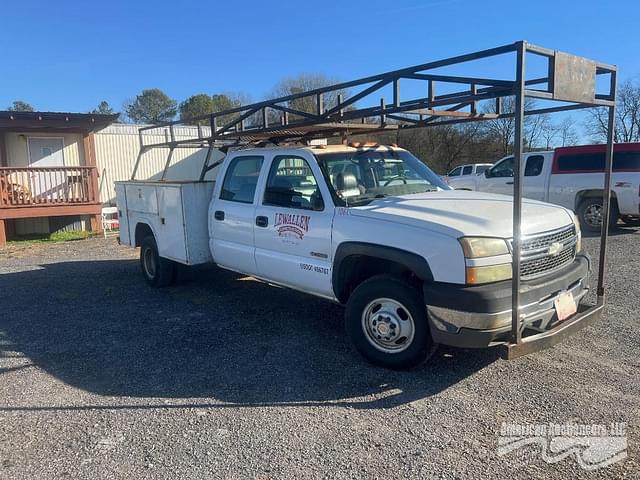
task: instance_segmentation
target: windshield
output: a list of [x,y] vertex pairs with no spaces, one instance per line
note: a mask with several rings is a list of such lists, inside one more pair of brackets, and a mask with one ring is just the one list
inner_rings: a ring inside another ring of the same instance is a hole
[[341,203],[347,205],[363,205],[377,198],[420,193],[438,190],[450,190],[449,186],[423,163],[407,151],[390,149],[385,151],[379,150],[363,150],[334,153],[314,152],[335,198]]

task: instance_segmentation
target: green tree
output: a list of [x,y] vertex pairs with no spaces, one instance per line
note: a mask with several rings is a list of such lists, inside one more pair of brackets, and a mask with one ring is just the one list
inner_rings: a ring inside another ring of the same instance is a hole
[[206,94],[202,93],[193,95],[179,104],[179,111],[181,120],[186,124],[197,125],[197,124],[204,125],[208,125],[209,123],[208,119],[192,120],[194,118],[208,115],[214,111],[214,103],[212,97]]
[[[242,94],[236,93],[229,93],[209,95],[200,93],[191,96],[179,104],[180,119],[186,124],[197,125],[209,125],[211,121],[207,118],[196,121],[191,119],[208,115],[212,113],[219,112],[239,107],[249,103],[248,97]],[[216,118],[217,126],[220,127],[238,117],[240,114],[236,113],[221,116]]]
[[165,94],[162,90],[154,88],[144,90],[130,103],[125,108],[126,114],[133,122],[140,123],[148,123],[153,124],[170,121],[176,116],[177,108],[177,102]]
[[101,101],[97,108],[91,111],[90,113],[97,114],[103,114],[110,115],[115,113],[107,101]]
[[[250,99],[245,95],[238,93],[225,93],[221,94],[213,94],[211,98],[213,106],[212,112],[219,112],[230,109],[237,108],[250,103]],[[217,117],[216,122],[218,127],[222,127],[240,116],[242,113],[236,113],[232,114],[228,114]],[[252,123],[252,119],[247,119],[248,123]]]
[[28,103],[25,102],[20,100],[17,100],[12,103],[12,105],[7,108],[8,111],[25,112],[33,112],[34,110],[33,106]]

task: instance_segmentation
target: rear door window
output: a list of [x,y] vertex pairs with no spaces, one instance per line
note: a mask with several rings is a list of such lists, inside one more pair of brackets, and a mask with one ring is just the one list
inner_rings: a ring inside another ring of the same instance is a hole
[[226,172],[220,195],[220,199],[242,203],[253,203],[255,192],[263,161],[263,156],[241,156],[233,158]]
[[469,166],[464,166],[462,173],[462,175],[471,175],[473,171],[473,166],[471,165],[467,165]]
[[527,158],[525,169],[525,176],[538,176],[542,173],[544,162],[544,156],[540,155],[532,155]]

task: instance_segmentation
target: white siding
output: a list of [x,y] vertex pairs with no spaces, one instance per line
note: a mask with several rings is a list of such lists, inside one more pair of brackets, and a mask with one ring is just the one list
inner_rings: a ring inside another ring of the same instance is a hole
[[[103,203],[115,203],[115,195],[114,182],[130,179],[139,150],[138,129],[144,125],[114,124],[95,134],[96,156],[99,176],[100,196]],[[206,148],[200,149],[196,148],[192,149],[181,148],[174,151],[172,162],[165,180],[198,180],[206,154]],[[159,179],[165,164],[169,150],[157,148],[147,151],[143,156],[136,176],[137,180]],[[175,129],[176,139],[193,138],[197,135],[197,127],[180,127]],[[145,133],[145,144],[156,143],[166,141],[164,135],[154,131],[154,135]],[[214,151],[212,161],[222,158],[223,154],[218,151]],[[207,179],[215,178],[215,170],[207,174]],[[203,134],[207,135],[207,130],[203,126]]]
[[27,145],[29,137],[54,137],[63,138],[64,142],[64,146],[63,153],[65,166],[78,166],[85,165],[84,158],[83,135],[74,133],[68,134],[49,133],[41,132],[37,133],[31,132],[5,132],[5,138],[8,160],[8,166],[13,167],[28,167],[29,163],[28,150]]

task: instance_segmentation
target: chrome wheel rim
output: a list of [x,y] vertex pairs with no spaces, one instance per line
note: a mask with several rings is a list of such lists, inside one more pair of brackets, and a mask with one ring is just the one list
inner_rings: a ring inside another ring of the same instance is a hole
[[143,255],[143,263],[146,273],[149,278],[154,278],[156,274],[156,265],[155,256],[151,248],[145,248]]
[[415,323],[408,309],[397,300],[386,298],[380,298],[372,301],[365,307],[362,317],[362,328],[366,338],[373,347],[385,353],[398,353],[407,349],[413,341],[415,333]]
[[584,218],[586,222],[589,226],[596,227],[600,227],[602,224],[602,209],[603,211],[602,205],[596,204],[591,204],[586,207],[584,214]]

